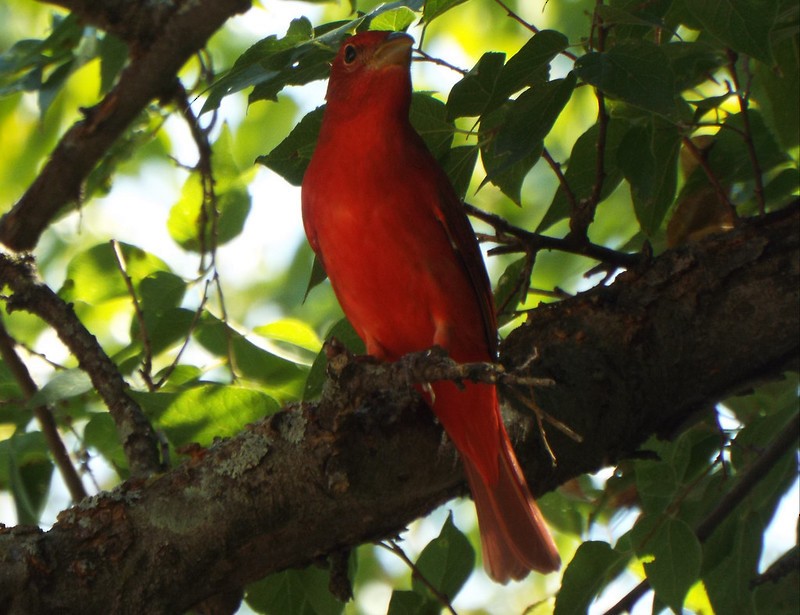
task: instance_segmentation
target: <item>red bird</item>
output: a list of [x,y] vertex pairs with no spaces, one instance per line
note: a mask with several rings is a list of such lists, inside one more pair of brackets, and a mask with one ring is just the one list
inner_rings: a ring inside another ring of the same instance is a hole
[[[333,62],[323,120],[316,148],[302,183],[303,222],[309,242],[324,266],[344,313],[366,345],[368,354],[389,361],[439,344],[458,362],[495,361],[497,349],[497,326],[490,285],[477,240],[451,183],[410,123],[411,82],[410,71],[412,38],[402,33],[368,31],[345,40]],[[501,418],[494,385],[468,383],[463,390],[450,382],[434,383],[433,410],[461,455],[478,514],[485,567],[492,578],[500,582],[524,578],[531,569],[548,574],[561,566],[557,550],[525,482]]]

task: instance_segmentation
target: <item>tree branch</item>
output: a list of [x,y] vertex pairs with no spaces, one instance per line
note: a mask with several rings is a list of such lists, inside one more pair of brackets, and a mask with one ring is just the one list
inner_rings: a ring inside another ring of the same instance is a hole
[[156,435],[150,423],[139,406],[127,393],[128,386],[117,367],[104,351],[95,338],[83,325],[74,313],[71,305],[66,303],[51,289],[37,280],[31,258],[16,259],[0,253],[0,287],[8,286],[13,294],[6,301],[8,311],[23,310],[36,315],[52,327],[79,362],[80,367],[88,374],[94,387],[107,407],[114,421],[133,476],[143,477],[159,470],[160,466]]
[[[31,186],[10,211],[0,218],[0,241],[13,250],[29,250],[35,247],[42,232],[65,207],[79,201],[83,182],[115,141],[151,100],[172,96],[177,72],[191,56],[204,46],[208,38],[231,16],[250,7],[249,0],[199,0],[184,3],[171,14],[159,32],[158,38],[129,64],[117,84],[99,104],[85,111],[85,119],[74,124],[61,139],[47,163]],[[61,4],[87,11],[99,4],[76,0]],[[149,3],[137,4],[139,11],[150,11]]]
[[[50,532],[13,529],[0,533],[0,609],[7,612],[180,613],[206,597],[239,587],[270,572],[310,564],[328,553],[398,533],[412,520],[466,490],[456,454],[416,394],[407,389],[340,390],[331,381],[320,403],[291,406],[227,440],[197,451],[182,466],[146,482],[130,482],[63,512]],[[535,311],[502,345],[501,359],[506,369],[555,379],[556,385],[535,391],[541,409],[589,437],[580,445],[556,430],[547,435],[559,462],[554,468],[531,422],[514,421],[511,432],[519,438],[517,452],[534,492],[539,494],[583,473],[597,470],[630,454],[652,433],[671,435],[697,411],[797,364],[800,353],[800,210],[796,203],[782,212],[661,255],[646,271],[624,273],[613,284]]]

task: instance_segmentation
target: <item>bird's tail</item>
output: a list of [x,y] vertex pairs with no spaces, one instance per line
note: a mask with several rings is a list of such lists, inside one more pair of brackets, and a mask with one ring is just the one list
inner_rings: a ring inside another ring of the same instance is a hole
[[491,578],[502,583],[523,578],[532,570],[544,573],[556,571],[560,566],[560,557],[541,513],[528,488],[504,428],[501,427],[501,442],[498,467],[498,476],[496,484],[488,484],[479,470],[466,456],[462,456],[467,477],[475,503],[480,531],[485,569]]

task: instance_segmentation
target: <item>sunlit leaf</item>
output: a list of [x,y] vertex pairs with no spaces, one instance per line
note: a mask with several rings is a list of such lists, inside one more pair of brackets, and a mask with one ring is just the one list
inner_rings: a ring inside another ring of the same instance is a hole
[[309,113],[295,126],[287,137],[269,153],[258,158],[256,161],[266,166],[281,176],[290,183],[296,186],[301,185],[304,173],[314,151],[321,124],[324,107],[320,107]]

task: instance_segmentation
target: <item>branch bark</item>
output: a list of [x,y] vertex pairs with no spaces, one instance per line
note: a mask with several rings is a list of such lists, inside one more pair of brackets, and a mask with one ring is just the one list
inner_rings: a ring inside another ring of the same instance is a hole
[[[466,490],[454,451],[417,397],[408,391],[373,388],[361,391],[330,386],[320,403],[292,406],[207,449],[197,450],[181,467],[145,482],[130,482],[63,512],[50,532],[17,527],[0,532],[0,610],[5,612],[176,613],[204,599],[281,569],[305,565],[351,546],[398,533],[410,521]],[[797,203],[782,212],[660,256],[645,271],[622,274],[612,285],[533,311],[527,323],[512,333],[501,348],[503,364],[536,377],[552,377],[557,385],[535,392],[540,407],[587,437],[581,445],[556,431],[548,435],[559,461],[553,468],[531,421],[514,421],[519,457],[535,493],[541,493],[585,472],[596,470],[631,453],[653,432],[668,435],[719,400],[797,365],[800,349],[800,213]],[[380,386],[374,366],[359,363],[344,366]]]

